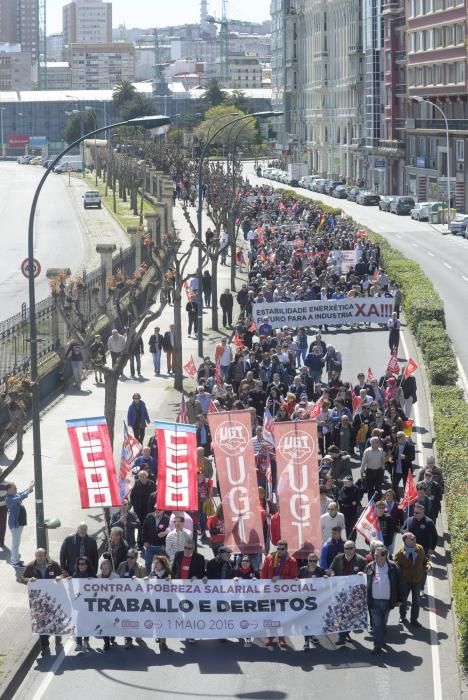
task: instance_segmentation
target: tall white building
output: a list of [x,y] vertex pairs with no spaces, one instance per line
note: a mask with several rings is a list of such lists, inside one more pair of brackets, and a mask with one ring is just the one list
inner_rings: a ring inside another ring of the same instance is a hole
[[70,63],[72,78],[72,88],[85,90],[112,89],[119,83],[125,81],[133,81],[135,77],[135,48],[133,44],[121,42],[106,44],[71,44]]
[[69,46],[73,43],[108,43],[112,42],[112,3],[99,0],[74,0],[63,7],[63,42],[65,46]]
[[357,155],[364,132],[362,102],[363,97],[362,24],[361,0],[274,0],[272,4],[272,83],[274,107],[284,109],[283,128],[279,138],[291,161],[308,163],[310,171],[332,177],[344,177],[350,180],[361,177],[362,162]]

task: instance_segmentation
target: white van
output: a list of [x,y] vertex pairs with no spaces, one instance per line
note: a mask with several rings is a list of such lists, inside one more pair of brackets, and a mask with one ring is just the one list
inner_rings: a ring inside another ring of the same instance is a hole
[[66,172],[80,172],[84,169],[84,165],[83,161],[79,160],[77,161],[64,161],[60,163],[54,168],[54,172],[60,174]]
[[84,195],[83,194],[84,209],[95,206],[101,209],[101,197],[99,191],[94,190],[92,191],[86,191]]

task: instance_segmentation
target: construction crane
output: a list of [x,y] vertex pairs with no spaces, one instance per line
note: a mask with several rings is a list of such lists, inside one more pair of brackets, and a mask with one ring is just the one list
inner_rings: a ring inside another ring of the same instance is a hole
[[154,94],[161,95],[166,94],[167,90],[167,86],[163,76],[162,68],[165,64],[160,61],[160,50],[159,37],[157,28],[154,28],[151,35],[142,36],[138,41],[139,44],[151,44],[153,47],[153,90]]
[[47,89],[47,53],[46,30],[46,0],[38,0],[37,7],[38,17],[37,28],[37,55],[38,77],[38,86],[39,90],[43,90]]
[[227,87],[229,80],[229,47],[228,43],[229,31],[229,21],[227,17],[227,0],[222,0],[222,16],[220,20],[212,16],[207,16],[207,22],[219,25],[220,29],[219,31],[220,51],[220,81]]

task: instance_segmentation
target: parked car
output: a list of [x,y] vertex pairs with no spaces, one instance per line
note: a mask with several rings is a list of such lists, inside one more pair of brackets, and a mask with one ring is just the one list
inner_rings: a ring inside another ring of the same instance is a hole
[[333,196],[337,198],[345,199],[347,198],[347,194],[346,187],[343,185],[339,185],[333,190],[332,195]]
[[86,191],[84,195],[83,194],[83,199],[84,209],[95,206],[101,210],[101,196],[98,190],[92,190],[90,191]]
[[448,227],[449,231],[455,235],[461,235],[466,237],[465,231],[468,224],[468,214],[456,214],[455,218],[451,221],[449,223]]
[[312,190],[316,192],[320,192],[322,185],[327,181],[323,178],[317,178],[314,182],[313,181]]
[[327,186],[325,192],[326,194],[331,195],[333,194],[334,189],[340,185],[342,185],[342,181],[341,180],[337,181],[332,180]]
[[356,202],[361,205],[372,206],[378,205],[380,201],[380,197],[378,194],[367,191],[363,190],[365,191],[360,191],[356,197]]
[[313,180],[318,179],[314,176],[310,175],[306,175],[306,176],[301,177],[299,181],[299,186],[308,189],[310,189],[310,185]]
[[19,156],[17,159],[17,163],[22,164],[29,164],[33,156],[29,155],[22,155],[24,156]]
[[333,181],[330,179],[325,179],[319,186],[317,190],[319,192],[324,194],[328,193],[328,188],[329,184]]
[[347,197],[349,201],[356,202],[356,199],[360,191],[359,188],[353,187],[347,189]]
[[431,214],[437,214],[445,205],[441,202],[418,202],[415,206],[411,211],[411,218],[420,221],[432,221]]
[[383,211],[389,212],[391,203],[396,197],[397,196],[391,196],[385,195],[387,196],[382,196],[381,195],[380,200],[378,205],[380,210]]
[[415,206],[415,200],[411,197],[403,196],[399,196],[392,201],[390,205],[390,212],[399,215],[410,215],[411,211]]
[[29,162],[29,164],[34,165],[40,165],[42,160],[41,156],[34,156]]

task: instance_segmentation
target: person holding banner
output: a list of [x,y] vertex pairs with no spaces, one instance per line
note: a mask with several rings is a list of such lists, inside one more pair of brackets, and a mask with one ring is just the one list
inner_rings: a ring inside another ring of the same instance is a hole
[[[347,540],[344,545],[344,552],[336,555],[327,573],[332,576],[346,576],[356,574],[363,572],[366,566],[365,558],[356,553],[356,547],[355,542],[351,540]],[[339,632],[339,638],[335,645],[341,646],[351,639],[349,631]]]
[[[296,559],[288,553],[288,543],[284,540],[279,540],[276,547],[276,552],[266,556],[260,574],[261,579],[269,579],[274,582],[280,579],[296,579],[298,575],[298,569]],[[286,641],[284,637],[280,636],[278,640],[279,649],[286,650]],[[270,649],[273,647],[274,637],[268,637],[265,641],[265,646]]]
[[[113,570],[112,566],[112,562],[108,559],[104,558],[100,565],[100,571],[97,575],[97,578],[108,579],[118,579],[119,575]],[[103,636],[104,646],[103,651],[108,652],[111,647],[111,643],[115,643],[115,636]]]
[[[300,579],[315,578],[326,576],[325,571],[318,564],[318,555],[315,553],[309,553],[307,560],[307,565],[300,567],[299,576]],[[318,641],[315,636],[306,635],[304,638],[303,650],[307,652],[310,648],[310,644]]]
[[[80,556],[77,560],[76,564],[76,568],[70,578],[94,578],[96,574],[93,574],[91,568],[90,563],[87,557]],[[88,650],[90,649],[88,636],[82,637],[78,635],[75,639],[75,651],[79,652],[83,650],[83,645]]]

